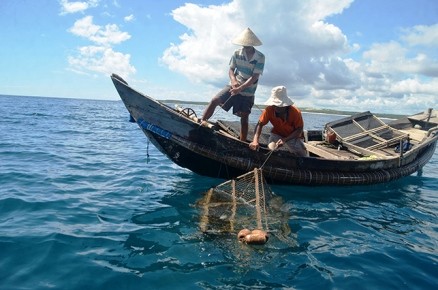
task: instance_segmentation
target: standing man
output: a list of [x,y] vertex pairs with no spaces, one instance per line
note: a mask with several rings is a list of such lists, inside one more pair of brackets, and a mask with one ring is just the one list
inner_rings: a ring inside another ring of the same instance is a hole
[[228,73],[230,80],[230,84],[225,87],[215,96],[212,99],[204,111],[201,121],[203,126],[212,115],[219,104],[226,112],[233,106],[233,114],[241,118],[241,123],[240,140],[246,141],[248,131],[249,115],[254,104],[254,96],[257,88],[258,80],[264,69],[265,57],[262,53],[253,47],[263,44],[250,29],[246,28],[240,35],[235,38],[232,43],[243,47],[236,50],[230,60],[230,67]]
[[273,142],[269,147],[273,149],[284,146],[292,153],[297,156],[307,156],[307,151],[303,142],[302,137],[304,124],[301,111],[293,105],[293,101],[287,96],[287,89],[283,86],[277,86],[272,89],[270,98],[265,103],[267,106],[261,115],[257,124],[255,134],[253,140],[249,145],[250,149],[257,150],[259,146],[259,138],[261,134],[263,126],[270,122],[273,127],[269,139],[269,143]]

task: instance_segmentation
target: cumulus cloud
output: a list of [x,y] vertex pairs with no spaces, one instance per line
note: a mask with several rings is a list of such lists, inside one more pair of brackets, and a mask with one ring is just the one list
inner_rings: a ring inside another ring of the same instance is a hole
[[115,71],[122,75],[127,75],[134,74],[136,70],[130,63],[130,56],[131,55],[113,51],[110,47],[94,46],[87,46],[83,47],[80,47],[76,56],[69,56],[68,61],[72,70],[85,73],[92,73],[96,72],[108,75]]
[[112,45],[118,44],[127,40],[131,37],[127,32],[122,32],[116,24],[109,24],[102,26],[94,24],[92,16],[86,16],[81,19],[77,20],[69,30],[73,34],[85,38],[94,43],[94,45],[79,47],[75,56],[68,56],[68,62],[72,71],[83,73],[101,73],[107,75],[116,71],[122,76],[127,77],[136,72],[135,68],[130,64],[130,55],[114,51]]
[[187,4],[174,10],[172,14],[175,20],[183,24],[189,28],[192,33],[186,33],[180,36],[181,43],[177,45],[173,44],[165,51],[161,59],[164,64],[168,66],[171,70],[179,72],[189,77],[192,81],[216,84],[223,82],[223,75],[228,63],[232,46],[229,39],[242,27],[233,17],[237,15],[233,11],[238,10],[233,3],[222,6],[217,6],[201,7],[194,4]]
[[135,16],[132,14],[129,15],[124,17],[124,21],[127,22],[133,22],[131,21],[135,20]]
[[60,0],[61,10],[60,14],[62,15],[75,13],[80,12],[82,12],[90,8],[98,6],[99,0],[80,1],[76,1],[70,2],[67,0]]
[[438,48],[438,24],[429,26],[419,25],[405,30],[405,35],[401,39],[412,45],[424,45],[433,47]]
[[161,61],[172,70],[183,74],[194,81],[208,83],[220,86],[227,82],[226,70],[230,56],[236,47],[230,41],[245,28],[250,27],[262,41],[264,45],[259,48],[266,56],[266,64],[264,74],[261,79],[261,85],[271,87],[280,84],[285,84],[295,93],[299,93],[298,98],[306,96],[311,92],[313,86],[328,90],[347,87],[352,88],[357,87],[355,78],[349,76],[349,68],[338,55],[351,51],[355,48],[349,46],[347,39],[340,29],[324,20],[327,16],[340,13],[350,5],[351,0],[337,1],[289,1],[273,0],[267,5],[261,1],[235,0],[227,4],[203,7],[192,4],[187,4],[172,11],[174,19],[189,28],[189,32],[180,36],[180,43],[171,45],[163,54]]
[[420,52],[412,57],[410,57],[406,54],[410,51],[399,43],[395,42],[388,43],[378,44],[373,45],[371,49],[363,53],[364,59],[369,61],[367,69],[370,72],[390,74],[395,77],[398,73],[401,78],[405,74],[419,74],[428,77],[438,77],[438,64],[437,60],[431,59],[425,54]]
[[95,43],[104,45],[117,44],[127,40],[131,37],[127,32],[123,32],[119,30],[118,26],[114,24],[108,24],[104,27],[93,24],[93,16],[87,16],[76,21],[73,26],[69,31],[76,35],[84,37]]
[[438,25],[430,26],[416,26],[411,28],[403,29],[403,33],[399,39],[390,41],[386,43],[377,43],[371,46],[371,48],[363,53],[362,63],[358,68],[357,72],[363,75],[362,81],[363,93],[367,93],[361,100],[367,101],[372,100],[377,100],[382,103],[377,105],[379,108],[401,112],[412,113],[412,110],[416,111],[420,111],[428,107],[436,107],[438,103],[438,97],[435,95],[438,90],[438,61],[436,57],[436,50],[438,47]]
[[[325,0],[291,1],[271,0],[268,4],[264,1],[244,0],[235,0],[222,5],[201,6],[193,4],[186,4],[172,11],[173,18],[188,28],[187,32],[181,35],[178,43],[171,43],[161,56],[161,62],[172,70],[187,76],[190,80],[220,87],[229,81],[226,73],[229,59],[236,46],[231,44],[231,39],[249,26],[264,43],[259,49],[266,55],[266,64],[256,97],[256,102],[263,102],[271,87],[281,84],[286,86],[298,105],[328,108],[338,108],[341,104],[344,109],[357,111],[375,109],[382,111],[393,110],[410,113],[414,110],[422,110],[427,106],[436,106],[438,99],[433,93],[438,91],[437,83],[434,79],[438,74],[438,63],[436,51],[438,44],[438,25],[413,27],[402,30],[400,38],[386,43],[375,43],[367,51],[360,51],[359,45],[349,41],[340,28],[330,23],[329,17],[341,13],[350,6],[353,0]],[[362,57],[354,58],[350,56],[352,52]]]

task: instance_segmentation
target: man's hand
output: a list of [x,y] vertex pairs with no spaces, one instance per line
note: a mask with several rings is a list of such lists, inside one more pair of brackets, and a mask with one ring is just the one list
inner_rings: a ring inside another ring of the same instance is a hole
[[278,148],[284,145],[284,143],[283,139],[279,139],[276,143],[277,147]]
[[230,90],[231,95],[233,96],[239,94],[241,90],[241,87],[239,86],[235,87],[232,87]]
[[231,88],[233,89],[239,87],[239,85],[238,81],[234,78],[235,79],[231,79]]
[[258,142],[252,141],[249,145],[250,149],[254,150],[258,150],[259,146]]

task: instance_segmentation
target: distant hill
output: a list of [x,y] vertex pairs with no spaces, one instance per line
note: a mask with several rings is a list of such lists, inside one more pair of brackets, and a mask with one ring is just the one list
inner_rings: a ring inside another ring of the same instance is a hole
[[[356,114],[361,112],[347,111],[336,110],[328,109],[322,109],[314,108],[300,107],[301,112],[317,113],[328,114],[343,115],[347,115],[347,116]],[[188,104],[195,105],[202,105],[207,106],[208,102],[185,101],[179,100],[160,100],[161,102],[166,103]],[[403,117],[408,116],[406,115],[380,113],[372,112],[372,113],[381,118],[397,119]],[[258,104],[256,105],[261,109],[263,109],[267,106]]]

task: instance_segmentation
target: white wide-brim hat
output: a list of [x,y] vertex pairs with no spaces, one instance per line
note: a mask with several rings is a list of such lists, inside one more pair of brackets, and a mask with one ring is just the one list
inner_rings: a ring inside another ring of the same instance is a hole
[[287,92],[286,87],[282,86],[277,86],[272,89],[270,98],[265,102],[265,105],[270,106],[284,107],[289,106],[294,104],[294,102],[287,96]]
[[262,45],[262,43],[259,39],[252,31],[250,28],[247,28],[241,32],[237,37],[232,40],[232,43],[237,45],[246,46],[258,46]]

